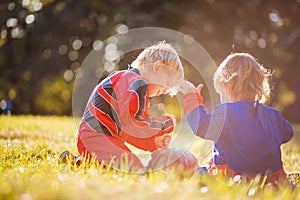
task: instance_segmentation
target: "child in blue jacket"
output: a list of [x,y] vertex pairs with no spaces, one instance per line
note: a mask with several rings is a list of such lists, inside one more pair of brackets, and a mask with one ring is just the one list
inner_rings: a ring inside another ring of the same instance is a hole
[[206,111],[203,103],[203,99],[200,93],[203,85],[201,83],[197,88],[191,83],[183,80],[180,84],[180,90],[184,94],[183,101],[185,117],[191,129],[197,136],[214,141],[213,159],[209,166],[201,169],[213,174],[220,172],[230,175],[243,175],[247,177],[254,177],[259,174],[268,177],[269,180],[274,181],[287,177],[283,168],[280,145],[287,142],[293,137],[293,130],[291,125],[281,114],[278,110],[263,104],[268,98],[270,94],[269,78],[272,76],[271,72],[258,63],[254,57],[246,53],[232,53],[220,64],[214,75],[214,86],[216,90],[220,95],[221,102],[211,114]]

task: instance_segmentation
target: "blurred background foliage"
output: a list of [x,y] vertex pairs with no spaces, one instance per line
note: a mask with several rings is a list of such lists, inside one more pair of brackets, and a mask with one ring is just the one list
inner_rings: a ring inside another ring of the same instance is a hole
[[[125,32],[133,28],[149,26],[163,27],[175,30],[190,36],[203,46],[217,64],[232,51],[245,51],[252,54],[267,67],[275,71],[273,94],[269,104],[281,110],[286,117],[293,122],[300,122],[300,55],[300,0],[250,0],[246,1],[234,0],[191,0],[187,1],[177,0],[84,0],[26,0],[10,1],[2,0],[0,6],[0,112],[18,114],[41,114],[72,115],[72,88],[76,74],[81,64],[90,51],[101,47],[102,42],[114,34]],[[177,100],[162,96],[154,109],[161,110],[175,110],[178,104]],[[191,70],[186,70],[186,77],[197,85],[199,82]],[[127,60],[120,62],[118,68],[120,69],[127,68],[127,64],[133,60],[135,56],[130,56]],[[158,103],[165,102],[165,106]]]

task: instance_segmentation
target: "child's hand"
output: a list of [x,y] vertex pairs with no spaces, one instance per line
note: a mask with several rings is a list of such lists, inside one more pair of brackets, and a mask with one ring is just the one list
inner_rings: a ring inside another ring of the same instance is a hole
[[179,82],[178,86],[179,90],[181,93],[186,94],[192,92],[198,92],[196,87],[193,85],[194,84],[186,80],[183,80]]
[[156,137],[154,140],[155,143],[158,148],[164,148],[168,147],[171,141],[172,136],[170,135],[172,134],[164,134],[164,135]]
[[201,93],[202,87],[203,89],[203,84],[199,84],[197,87],[198,92]]
[[174,126],[176,126],[176,118],[173,114],[169,114],[167,113],[162,116],[171,118],[173,125]]

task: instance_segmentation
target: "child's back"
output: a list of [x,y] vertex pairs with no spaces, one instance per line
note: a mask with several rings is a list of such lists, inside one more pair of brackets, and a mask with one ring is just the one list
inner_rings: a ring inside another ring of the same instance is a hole
[[281,153],[280,148],[281,144],[287,142],[292,136],[292,130],[288,123],[277,110],[262,104],[253,105],[253,101],[245,101],[247,100],[231,103],[226,103],[222,105],[223,109],[226,109],[226,116],[222,133],[216,141],[214,159],[215,164],[227,164],[228,167],[241,174],[245,174],[250,176],[254,176],[257,174],[264,174],[268,172],[276,172],[282,168]]
[[293,135],[293,130],[291,124],[275,109],[261,104],[269,97],[270,93],[269,79],[272,75],[271,72],[258,63],[251,55],[244,53],[235,53],[228,56],[219,66],[214,75],[214,85],[216,90],[220,95],[221,103],[211,114],[207,113],[203,104],[203,98],[193,85],[187,81],[181,83],[181,90],[184,94],[183,101],[187,121],[194,133],[203,138],[215,141],[213,164],[210,168],[225,169],[233,174],[238,174],[250,176],[254,176],[258,174],[275,174],[276,178],[284,174],[282,163],[280,145],[290,140]]

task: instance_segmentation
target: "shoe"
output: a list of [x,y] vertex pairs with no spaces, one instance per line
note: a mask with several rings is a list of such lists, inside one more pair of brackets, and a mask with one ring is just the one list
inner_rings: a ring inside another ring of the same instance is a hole
[[76,164],[77,166],[79,165],[81,160],[80,157],[81,156],[75,156],[74,154],[70,153],[70,151],[69,150],[65,150],[65,151],[60,154],[62,155],[60,155],[58,160],[58,164],[65,164],[69,163],[73,165]]

